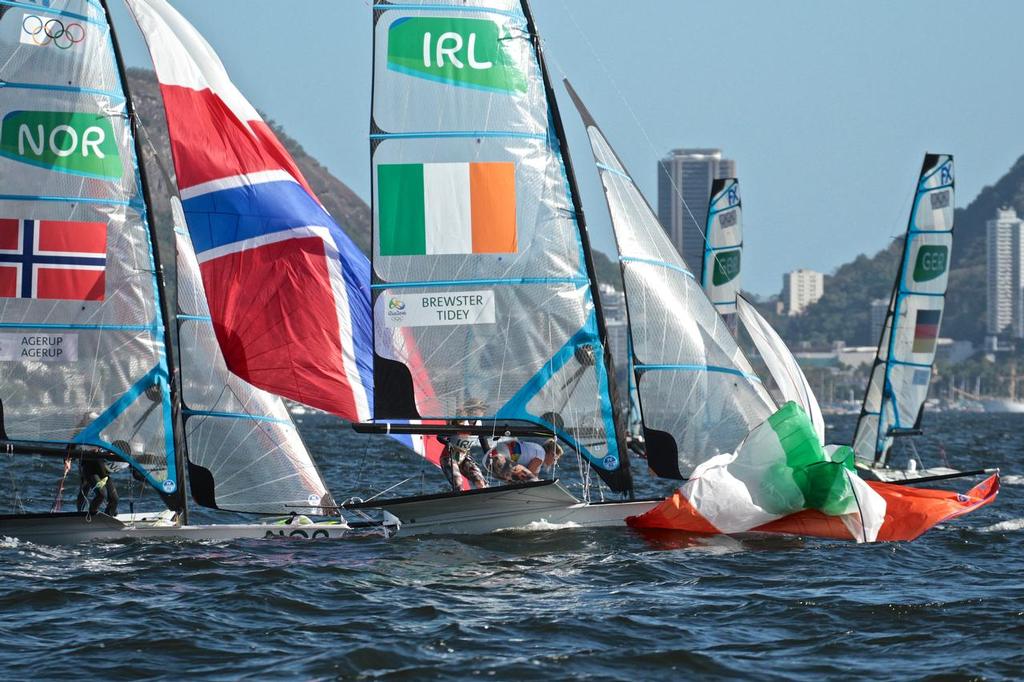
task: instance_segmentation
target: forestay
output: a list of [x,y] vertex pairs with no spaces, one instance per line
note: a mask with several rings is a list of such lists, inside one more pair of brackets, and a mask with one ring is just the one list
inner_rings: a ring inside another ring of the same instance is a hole
[[379,2],[374,5],[374,61],[371,136],[373,197],[373,295],[375,326],[376,419],[457,419],[472,410],[483,419],[537,424],[556,432],[592,463],[613,489],[629,488],[628,471],[617,443],[606,358],[580,221],[575,209],[571,177],[557,127],[557,117],[526,8],[513,0],[480,0],[468,2]]
[[171,494],[178,489],[162,312],[137,157],[109,24],[99,3],[87,0],[55,0],[46,3],[0,2],[0,234],[0,389],[9,435],[18,440],[87,443],[106,447],[122,456],[158,490]]
[[824,445],[825,429],[823,417],[817,400],[804,373],[795,358],[779,335],[765,318],[742,296],[736,296],[736,309],[738,318],[754,343],[772,378],[781,396],[780,406],[791,400],[801,407],[811,421],[820,442]]
[[919,430],[930,381],[945,298],[954,219],[954,176],[952,155],[926,154],[919,178],[905,239],[902,258],[855,435],[854,446],[858,459],[871,465],[880,466],[885,464],[894,436],[911,434]]
[[721,315],[736,313],[736,299],[741,287],[741,261],[743,241],[742,202],[740,196],[738,182],[735,178],[713,179],[705,228],[705,249],[702,264],[701,280],[703,289]]
[[189,477],[193,500],[208,507],[244,512],[285,514],[289,513],[330,514],[333,503],[317,468],[301,439],[281,399],[252,386],[229,371],[218,346],[202,286],[198,263],[183,227],[176,230],[178,323],[183,410],[188,448]]
[[660,476],[678,478],[687,476],[695,466],[716,454],[732,452],[752,429],[776,409],[724,323],[670,242],[657,218],[575,92],[568,88],[583,118],[606,194],[623,274],[634,366],[650,467]]

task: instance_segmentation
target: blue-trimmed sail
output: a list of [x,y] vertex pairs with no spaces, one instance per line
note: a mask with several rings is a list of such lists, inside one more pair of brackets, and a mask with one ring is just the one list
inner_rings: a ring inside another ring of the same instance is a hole
[[89,443],[109,448],[124,456],[156,489],[172,494],[178,487],[162,315],[139,169],[109,27],[100,4],[89,0],[53,0],[49,2],[0,2],[0,281],[0,390],[8,433],[15,440]]
[[705,226],[705,249],[702,264],[701,281],[703,289],[720,314],[732,314],[736,312],[736,298],[741,288],[741,261],[743,242],[742,203],[736,178],[725,178],[713,180]]
[[904,243],[902,258],[855,435],[853,446],[860,461],[872,466],[884,466],[895,436],[913,433],[919,430],[924,404],[927,397],[945,300],[953,236],[955,187],[953,158],[949,155],[926,154],[919,178]]
[[179,212],[181,228],[176,228],[177,266],[178,335],[185,435],[188,445],[189,482],[193,500],[207,507],[244,512],[276,514],[300,513],[313,514],[331,514],[334,504],[314,461],[305,447],[281,399],[252,386],[229,371],[217,342],[204,293],[197,259],[184,227],[184,215]]
[[374,6],[374,66],[371,134],[373,199],[373,295],[375,322],[375,418],[380,419],[456,419],[471,410],[484,419],[526,422],[554,430],[591,462],[613,488],[628,488],[616,435],[606,357],[570,184],[554,121],[556,117],[526,13],[518,0],[474,0],[467,2],[377,2]]
[[566,84],[585,124],[604,189],[617,243],[624,282],[634,369],[644,427],[646,450],[650,467],[661,477],[686,477],[696,465],[716,454],[734,451],[751,430],[776,410],[723,321],[687,268],[638,188],[575,92]]

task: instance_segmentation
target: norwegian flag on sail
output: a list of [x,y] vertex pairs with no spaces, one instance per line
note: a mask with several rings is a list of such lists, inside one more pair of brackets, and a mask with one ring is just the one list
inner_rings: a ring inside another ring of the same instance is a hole
[[368,261],[325,210],[280,142],[229,78],[219,58],[201,34],[164,0],[127,0],[148,43],[164,101],[179,190],[219,344],[229,368],[250,383],[271,392],[360,422],[372,416],[372,321],[370,309]]
[[0,218],[0,297],[11,298],[102,301],[105,295],[106,249],[106,223]]

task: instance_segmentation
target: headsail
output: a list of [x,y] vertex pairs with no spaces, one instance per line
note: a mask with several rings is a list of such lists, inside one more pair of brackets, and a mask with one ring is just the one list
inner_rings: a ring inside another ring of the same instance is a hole
[[702,264],[701,281],[703,289],[721,315],[736,313],[736,299],[741,286],[741,261],[743,242],[742,206],[738,182],[734,177],[713,180],[705,226],[705,250]]
[[717,453],[732,452],[754,427],[766,419],[776,409],[723,321],[683,263],[652,210],[574,90],[566,83],[586,126],[604,188],[619,251],[619,258],[623,273],[636,381],[644,423],[648,463],[659,476],[679,478],[688,475],[694,467]]
[[255,388],[229,372],[218,346],[202,286],[198,263],[183,225],[176,229],[178,321],[185,433],[189,448],[189,481],[193,499],[207,507],[245,512],[286,514],[291,513],[330,514],[333,504],[324,482],[280,398]]
[[801,407],[810,419],[820,442],[825,443],[825,424],[818,402],[804,373],[783,340],[752,304],[741,295],[736,298],[737,316],[754,343],[781,395],[781,403],[792,401]]
[[263,389],[356,421],[370,417],[372,396],[371,339],[367,261],[320,204],[287,151],[232,82],[210,44],[165,0],[126,0],[148,43],[159,81],[167,117],[176,174],[192,241],[196,251],[217,336],[229,368],[238,376]]
[[179,489],[162,306],[140,171],[112,34],[103,6],[93,0],[68,0],[58,3],[0,2],[0,261],[0,389],[9,435],[18,440],[85,443],[103,446],[121,455],[157,489],[170,494]]
[[595,282],[556,108],[528,10],[517,0],[477,0],[459,3],[430,1],[374,4],[374,70],[371,135],[374,220],[375,412],[376,419],[454,419],[466,415],[468,404],[483,405],[483,419],[535,424],[557,433],[591,462],[613,490],[632,487],[614,418],[608,364]]
[[918,182],[905,239],[902,259],[856,431],[853,445],[859,460],[878,467],[885,464],[894,436],[911,434],[919,429],[929,386],[948,280],[948,268],[953,235],[955,186],[952,155],[926,154]]

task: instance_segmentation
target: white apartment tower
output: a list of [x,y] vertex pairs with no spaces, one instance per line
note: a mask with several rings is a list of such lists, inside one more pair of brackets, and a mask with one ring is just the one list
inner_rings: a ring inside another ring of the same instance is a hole
[[786,315],[793,316],[802,313],[806,307],[816,302],[822,297],[824,288],[824,274],[806,269],[799,269],[784,274],[783,279],[782,304]]
[[998,209],[995,217],[987,222],[987,332],[989,336],[1011,335],[1016,338],[1024,338],[1024,298],[1022,294],[1022,265],[1024,261],[1024,241],[1022,233],[1024,223],[1011,206]]

